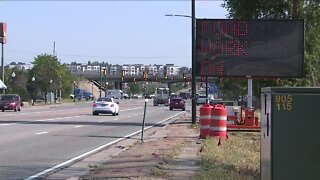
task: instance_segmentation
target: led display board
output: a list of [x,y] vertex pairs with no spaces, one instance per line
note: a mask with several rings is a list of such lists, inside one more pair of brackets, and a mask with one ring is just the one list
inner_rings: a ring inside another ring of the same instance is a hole
[[243,20],[221,19],[196,19],[196,76],[203,76],[236,77],[249,77],[304,77],[304,20]]

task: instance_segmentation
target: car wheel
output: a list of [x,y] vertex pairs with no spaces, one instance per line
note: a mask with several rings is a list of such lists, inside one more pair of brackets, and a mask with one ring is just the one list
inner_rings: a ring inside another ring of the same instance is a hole
[[21,111],[21,108],[18,108],[18,111]]
[[185,108],[183,108],[182,111],[185,111]]
[[116,116],[116,112],[115,112],[111,114],[114,116]]
[[15,107],[14,110],[14,112],[17,112],[17,107]]
[[2,113],[3,112],[6,110],[2,109]]
[[173,108],[168,108],[171,110],[173,110]]
[[92,115],[94,115],[94,116],[99,114],[95,112],[93,112]]

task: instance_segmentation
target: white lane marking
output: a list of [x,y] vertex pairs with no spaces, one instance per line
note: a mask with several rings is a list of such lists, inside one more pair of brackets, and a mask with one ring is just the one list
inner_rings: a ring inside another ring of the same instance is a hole
[[64,117],[55,118],[45,119],[30,121],[33,122],[39,122],[46,121],[59,120],[63,119],[76,118],[85,116],[86,115],[82,115],[78,116],[74,116]]
[[75,126],[75,128],[80,128],[84,126],[81,125],[77,125],[79,126]]
[[59,110],[49,111],[43,111],[29,112],[22,112],[16,113],[4,114],[2,114],[7,116],[18,115],[33,114],[37,114],[44,113],[52,112],[65,111],[75,110],[88,109],[87,106],[86,108],[82,108],[70,109],[66,110],[66,109]]
[[[86,157],[96,153],[111,145],[135,135],[141,132],[143,130],[139,130],[135,132],[134,132],[123,137],[106,144],[99,147],[90,151],[73,158],[68,160],[53,167],[45,170],[29,177],[24,179],[25,180],[31,180],[39,178],[39,177],[56,170],[56,169],[60,169],[66,166],[74,163],[77,162]],[[144,130],[146,130],[171,119],[183,113],[184,112],[179,112],[181,113],[175,114],[175,115],[165,119],[151,126],[146,127]]]
[[8,126],[18,124],[16,123],[9,123],[5,124],[0,124],[0,126]]
[[132,116],[127,116],[129,118]]
[[98,123],[104,123],[106,121],[101,121]]
[[116,118],[114,119],[115,121],[119,119],[120,118]]
[[138,107],[136,108],[129,109],[121,110],[119,111],[121,112],[133,110],[140,109],[144,107]]
[[37,135],[47,134],[49,132],[40,132],[38,133],[35,134]]
[[[48,111],[39,111],[35,112],[19,113],[3,114],[3,115],[7,116],[18,115],[33,114],[47,113],[50,112],[66,111],[70,111],[70,109],[68,110],[64,110],[66,109],[62,110]],[[128,109],[120,110],[120,112],[129,111],[144,108],[142,107],[136,107],[138,108],[134,108]],[[89,108],[78,108],[74,110],[88,109]]]

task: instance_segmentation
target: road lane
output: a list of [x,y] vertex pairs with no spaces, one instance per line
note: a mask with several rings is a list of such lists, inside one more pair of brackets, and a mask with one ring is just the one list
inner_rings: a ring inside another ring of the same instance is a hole
[[[80,105],[79,110],[73,109],[74,117],[69,117],[63,118],[63,114],[70,115],[70,111],[59,111],[56,115],[56,119],[53,118],[45,119],[50,112],[46,112],[42,113],[42,118],[31,113],[27,114],[16,115],[11,121],[18,122],[10,126],[0,126],[0,149],[0,179],[22,179],[43,171],[61,163],[116,140],[134,132],[141,130],[143,111],[143,102],[138,103],[134,101],[120,102],[121,107],[120,116],[112,116],[108,115],[96,116],[91,116],[91,106],[85,113]],[[148,104],[146,118],[146,125],[153,125],[162,120],[180,112],[178,111],[169,111],[167,107],[154,107]],[[0,121],[1,125],[6,124],[8,120],[1,116]],[[26,121],[22,118],[31,119],[35,118],[34,120]]]

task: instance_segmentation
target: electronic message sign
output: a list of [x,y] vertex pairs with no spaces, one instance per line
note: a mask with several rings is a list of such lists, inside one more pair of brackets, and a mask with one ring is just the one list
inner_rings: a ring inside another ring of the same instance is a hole
[[243,20],[221,19],[196,19],[196,76],[203,76],[238,77],[304,77],[304,20]]

